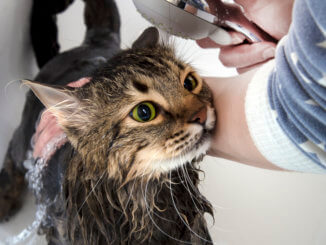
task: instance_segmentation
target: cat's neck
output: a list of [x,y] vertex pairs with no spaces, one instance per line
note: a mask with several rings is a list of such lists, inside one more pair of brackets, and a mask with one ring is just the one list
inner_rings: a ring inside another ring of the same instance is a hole
[[[160,178],[153,178],[150,176],[142,176],[125,183],[113,178],[108,178],[108,173],[105,172],[96,179],[90,177],[82,168],[80,163],[79,168],[73,169],[70,167],[68,171],[69,178],[66,184],[66,195],[68,198],[68,212],[75,215],[70,219],[68,227],[73,228],[70,232],[76,229],[80,230],[84,240],[88,241],[92,244],[94,237],[89,237],[88,234],[97,234],[104,243],[108,243],[115,240],[122,241],[138,241],[137,245],[142,241],[153,239],[157,236],[161,236],[165,233],[175,236],[183,235],[182,239],[189,240],[191,232],[187,233],[188,227],[193,225],[196,219],[201,218],[205,212],[212,213],[211,205],[199,192],[197,186],[198,180],[198,171],[193,164],[188,164],[178,169],[168,173],[162,174]],[[167,235],[165,235],[162,241],[174,240]],[[83,221],[87,219],[87,224]],[[73,236],[75,232],[69,234]]]

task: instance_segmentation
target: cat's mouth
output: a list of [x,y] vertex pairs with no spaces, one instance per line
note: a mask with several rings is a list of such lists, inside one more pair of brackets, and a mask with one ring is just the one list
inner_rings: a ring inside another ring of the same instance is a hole
[[[194,126],[190,131],[195,132],[182,144],[187,146],[182,149],[182,151],[177,151],[179,155],[185,155],[189,153],[190,152],[195,152],[200,151],[201,155],[203,150],[202,147],[210,144],[210,139],[213,132],[213,130],[215,126],[216,118],[214,110],[212,107],[208,106],[207,109],[207,119],[204,125],[198,126]],[[178,146],[176,149],[178,150]],[[207,148],[206,151],[208,150]]]
[[153,163],[152,166],[154,169],[160,172],[166,172],[175,169],[188,163],[201,161],[206,154],[210,146],[211,130],[203,129],[199,132],[193,137],[197,140],[192,140],[193,143],[189,144],[188,142],[187,146],[175,153],[171,156],[164,160],[158,161]]
[[[210,144],[210,140],[212,132],[211,130],[207,130],[205,127],[200,133],[195,136],[196,140],[193,144],[186,148],[181,152],[180,151],[180,155],[185,155],[189,153],[194,152],[194,153],[199,152],[199,156],[200,155],[202,154],[206,154],[207,149],[208,150]],[[198,155],[198,154],[194,154],[197,155]],[[203,152],[204,150],[205,152]],[[198,136],[199,135],[201,136]]]
[[[167,152],[166,152],[169,157],[162,161],[160,161],[154,164],[154,168],[160,171],[168,171],[174,169],[183,165],[194,161],[198,162],[202,160],[203,157],[209,149],[210,145],[211,136],[214,129],[216,119],[214,109],[208,107],[207,122],[203,125],[193,125],[185,132],[177,137],[172,139],[166,143]],[[177,144],[173,145],[173,142],[178,142]],[[169,148],[169,143],[171,145]]]
[[212,133],[210,133],[212,132],[204,128],[200,137],[192,148],[192,149],[189,150],[196,150],[203,144],[204,144],[205,141],[209,140]]

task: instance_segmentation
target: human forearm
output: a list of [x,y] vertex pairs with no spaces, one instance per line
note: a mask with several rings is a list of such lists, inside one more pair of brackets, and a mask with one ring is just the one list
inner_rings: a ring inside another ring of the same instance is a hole
[[214,105],[217,112],[217,118],[216,129],[213,137],[212,144],[209,155],[225,158],[261,168],[279,170],[281,169],[271,163],[263,157],[256,147],[250,135],[246,120],[244,103],[248,85],[256,71],[251,71],[239,76],[228,78],[206,78],[205,80],[211,88],[214,95]]

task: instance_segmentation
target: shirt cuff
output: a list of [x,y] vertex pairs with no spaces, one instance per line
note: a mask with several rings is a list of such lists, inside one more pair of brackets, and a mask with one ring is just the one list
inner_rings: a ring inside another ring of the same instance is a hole
[[269,76],[274,69],[275,65],[274,59],[266,64],[263,65],[255,74],[251,82],[249,83],[245,100],[245,111],[248,128],[255,145],[259,151],[268,161],[281,168],[294,171],[313,173],[326,173],[326,170],[314,162],[298,149],[295,145],[287,136],[283,131],[276,120],[276,112],[271,109],[268,98],[268,82]]

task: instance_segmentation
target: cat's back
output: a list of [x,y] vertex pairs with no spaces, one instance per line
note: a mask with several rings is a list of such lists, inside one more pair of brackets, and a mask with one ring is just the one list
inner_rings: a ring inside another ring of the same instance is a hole
[[97,69],[105,63],[116,54],[120,51],[120,39],[118,33],[107,33],[105,38],[103,36],[103,42],[87,43],[82,44],[81,46],[62,53],[58,55],[51,60],[43,67],[35,78],[36,81],[48,84],[59,85],[65,85],[70,82],[75,81],[83,77],[90,77],[95,71]]

